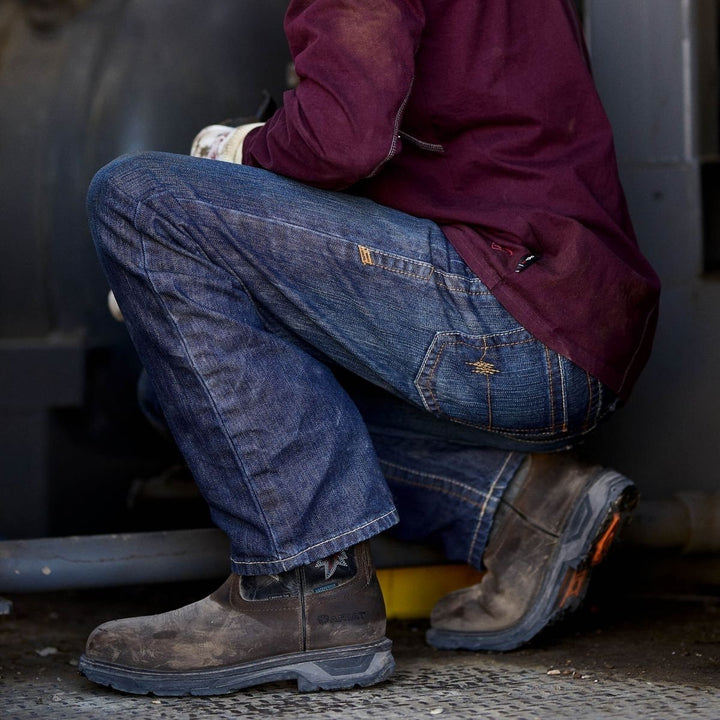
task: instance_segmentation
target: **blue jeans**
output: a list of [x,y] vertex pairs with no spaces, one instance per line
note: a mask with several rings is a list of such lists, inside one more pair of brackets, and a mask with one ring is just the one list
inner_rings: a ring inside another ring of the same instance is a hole
[[317,560],[399,524],[396,532],[404,538],[438,537],[444,544],[449,558],[482,567],[482,555],[499,500],[527,452],[566,449],[611,410],[616,400],[597,380],[536,340],[510,316],[455,252],[437,225],[347,194],[321,191],[255,168],[161,153],[146,153],[121,157],[98,172],[88,194],[90,225],[102,264],[124,315],[129,332],[158,395],[167,422],[219,527],[230,537],[234,572],[265,575]]

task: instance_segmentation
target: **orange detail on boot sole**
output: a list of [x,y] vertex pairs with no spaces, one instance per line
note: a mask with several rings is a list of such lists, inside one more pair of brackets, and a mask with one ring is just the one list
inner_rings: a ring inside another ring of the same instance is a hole
[[572,598],[581,598],[589,577],[589,568],[574,570],[569,570],[564,583],[564,590],[557,608],[563,608]]
[[599,564],[606,556],[611,546],[620,525],[621,519],[619,513],[615,513],[609,525],[597,542],[594,551],[591,561],[592,566]]

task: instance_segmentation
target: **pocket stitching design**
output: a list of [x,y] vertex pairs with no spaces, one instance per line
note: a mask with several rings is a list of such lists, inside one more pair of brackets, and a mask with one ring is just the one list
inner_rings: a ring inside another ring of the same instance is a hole
[[[441,341],[442,336],[457,336],[463,334],[458,332],[438,332],[435,336],[426,353],[415,380],[415,386],[426,408],[438,416],[444,417],[456,423],[482,430],[494,432],[512,437],[520,437],[524,435],[551,434],[555,432],[554,413],[554,407],[550,409],[553,414],[550,426],[527,429],[522,429],[498,427],[493,425],[489,377],[485,377],[487,398],[488,420],[485,424],[475,423],[465,420],[454,418],[442,410],[431,382],[435,374],[444,353],[447,348],[463,345],[472,349],[480,349],[477,345],[460,339],[453,341]],[[488,349],[487,340],[493,337],[520,333],[527,334],[525,330],[521,329],[488,335],[477,336],[482,343],[483,358]],[[522,340],[493,344],[493,348],[511,347],[538,342],[534,337],[528,337]],[[548,375],[551,384],[550,390],[552,393],[552,377],[548,348],[544,348],[548,364]],[[431,368],[426,367],[433,352],[436,356]],[[546,440],[524,441],[542,443]]]

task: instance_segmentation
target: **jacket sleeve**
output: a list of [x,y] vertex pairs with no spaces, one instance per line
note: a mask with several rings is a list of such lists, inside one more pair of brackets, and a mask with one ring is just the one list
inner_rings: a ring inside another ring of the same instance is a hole
[[326,189],[342,189],[377,172],[384,163],[400,151],[399,127],[404,107],[412,87],[415,55],[425,21],[421,0],[291,0],[285,19],[285,30],[299,82],[296,88],[285,93],[283,107],[263,126],[253,130],[245,137],[241,151],[243,164],[260,167]]

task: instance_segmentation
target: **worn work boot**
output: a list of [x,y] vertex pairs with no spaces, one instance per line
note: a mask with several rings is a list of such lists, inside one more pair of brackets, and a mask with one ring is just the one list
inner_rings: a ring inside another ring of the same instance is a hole
[[113,621],[101,625],[89,637],[79,668],[89,680],[126,692],[166,696],[226,694],[249,686],[283,680],[295,680],[300,691],[347,688],[377,683],[388,677],[394,668],[390,642],[385,636],[385,606],[366,542],[317,562],[272,576],[231,576],[218,590],[203,600],[164,614]]
[[506,490],[496,515],[483,559],[486,573],[479,583],[444,596],[433,609],[427,639],[432,646],[443,649],[511,650],[527,642],[546,626],[579,605],[585,593],[592,568],[604,558],[612,542],[637,502],[637,492],[632,482],[616,472],[596,466],[583,465],[564,455],[530,455]]

